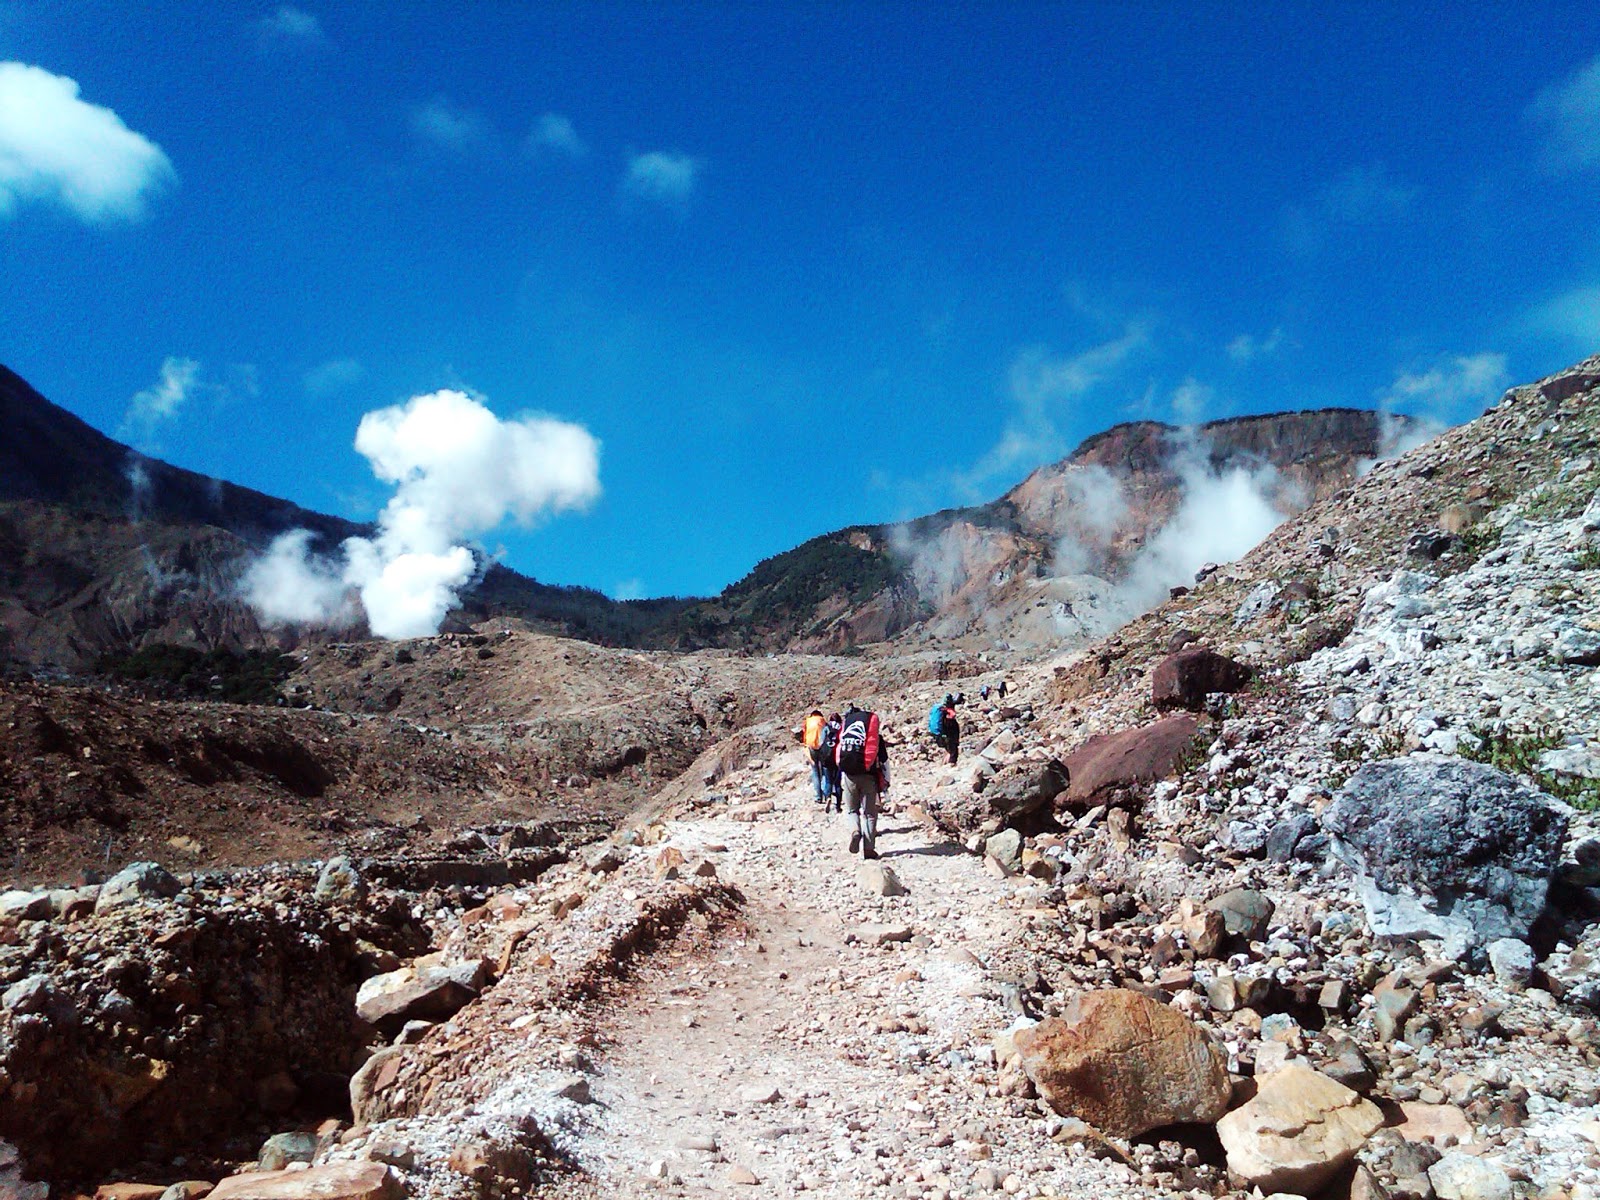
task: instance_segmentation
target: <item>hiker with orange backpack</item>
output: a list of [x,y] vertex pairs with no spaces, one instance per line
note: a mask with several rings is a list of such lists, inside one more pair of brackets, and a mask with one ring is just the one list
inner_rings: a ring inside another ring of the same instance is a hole
[[805,720],[803,730],[803,742],[810,764],[814,797],[818,803],[824,803],[827,796],[826,776],[824,768],[823,733],[826,722],[820,710],[814,708]]

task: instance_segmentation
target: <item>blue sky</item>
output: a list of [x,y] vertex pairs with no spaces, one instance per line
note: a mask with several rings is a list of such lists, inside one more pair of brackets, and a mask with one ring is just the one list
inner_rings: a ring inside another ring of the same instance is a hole
[[503,418],[534,410],[583,426],[601,443],[599,499],[483,538],[526,574],[626,595],[714,592],[765,557],[831,528],[992,498],[1101,427],[1135,417],[1187,420],[1332,404],[1392,407],[1464,420],[1504,389],[1600,350],[1600,6],[1558,5],[1175,5],[113,4],[0,0],[0,148],[0,359],[91,424],[179,464],[349,517],[371,518],[391,494],[352,446],[362,414],[446,387],[469,390]]

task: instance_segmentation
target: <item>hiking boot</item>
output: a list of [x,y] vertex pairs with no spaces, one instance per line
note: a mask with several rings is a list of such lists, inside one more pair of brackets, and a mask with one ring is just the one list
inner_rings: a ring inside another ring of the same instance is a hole
[[854,854],[861,848],[861,836],[859,832],[856,832],[851,835],[849,846],[849,853]]
[[862,849],[862,856],[864,860],[876,860],[880,857],[873,845],[869,844]]

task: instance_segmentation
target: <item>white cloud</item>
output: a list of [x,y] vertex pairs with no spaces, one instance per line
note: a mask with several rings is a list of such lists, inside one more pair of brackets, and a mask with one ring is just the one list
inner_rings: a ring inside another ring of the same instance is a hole
[[460,107],[442,95],[412,109],[411,124],[414,133],[425,142],[437,148],[458,153],[469,152],[485,144],[488,139],[487,129],[481,116],[472,110]]
[[118,436],[142,444],[148,443],[159,425],[174,418],[193,394],[199,382],[201,365],[197,360],[169,355],[163,362],[157,384],[136,393],[131,399],[118,430]]
[[1585,286],[1575,288],[1552,298],[1534,309],[1527,322],[1535,331],[1560,338],[1570,343],[1577,353],[1587,356],[1600,350],[1600,286]]
[[1282,220],[1282,235],[1291,253],[1304,256],[1316,253],[1337,228],[1357,226],[1367,227],[1392,223],[1406,215],[1415,201],[1416,189],[1395,181],[1381,163],[1347,169],[1322,188],[1309,203],[1288,206]]
[[1423,370],[1402,371],[1391,385],[1379,394],[1380,408],[1399,409],[1447,421],[1459,419],[1468,412],[1473,416],[1503,393],[1509,382],[1507,358],[1503,353],[1485,352],[1474,355],[1445,357]]
[[59,204],[87,223],[142,219],[148,196],[176,180],[169,158],[156,144],[128,128],[113,110],[81,100],[77,81],[14,60],[0,63],[0,220],[12,216],[24,202]]
[[969,498],[977,499],[992,482],[1022,468],[1030,468],[1066,452],[1057,423],[1058,409],[1089,394],[1130,357],[1149,343],[1144,325],[1130,322],[1121,335],[1064,358],[1039,345],[1024,350],[1014,359],[1009,372],[1009,388],[1015,411],[998,440],[972,467],[955,475],[952,482]]
[[[309,540],[278,541],[242,589],[247,599],[268,622],[335,621],[346,589],[358,592],[371,632],[387,639],[432,635],[479,569],[479,560],[465,542],[510,520],[527,526],[546,514],[587,508],[600,494],[598,441],[583,427],[538,414],[502,421],[476,398],[446,389],[365,414],[358,427],[354,444],[380,480],[396,489],[379,516],[377,536],[346,539],[340,563],[312,560],[305,551]],[[314,617],[279,601],[296,586],[316,598]],[[338,580],[338,586],[313,587],[317,580]]]
[[1230,359],[1237,365],[1246,365],[1258,358],[1269,356],[1277,351],[1284,341],[1284,329],[1280,326],[1264,337],[1257,337],[1247,333],[1234,338],[1225,348]]
[[279,6],[272,14],[257,21],[255,27],[263,47],[296,44],[303,46],[321,45],[325,43],[326,37],[320,21],[316,16],[294,6],[285,4]]
[[363,365],[355,358],[339,358],[324,362],[306,372],[302,380],[305,392],[314,397],[325,397],[345,390],[361,380],[366,372]]
[[1548,136],[1546,150],[1549,163],[1555,168],[1580,169],[1600,166],[1600,55],[1565,79],[1543,89],[1528,108],[1528,117],[1546,128]]
[[622,185],[625,193],[639,198],[672,204],[685,204],[696,189],[701,164],[699,160],[680,153],[653,151],[635,155],[630,159]]
[[575,158],[585,156],[589,148],[577,133],[571,120],[562,114],[546,113],[540,116],[526,141],[526,148],[531,152],[552,151]]
[[1174,391],[1171,400],[1171,406],[1174,417],[1180,425],[1188,426],[1201,423],[1215,396],[1214,390],[1191,377],[1185,379]]
[[613,590],[612,597],[615,601],[623,602],[644,599],[646,594],[642,580],[636,577],[619,581]]

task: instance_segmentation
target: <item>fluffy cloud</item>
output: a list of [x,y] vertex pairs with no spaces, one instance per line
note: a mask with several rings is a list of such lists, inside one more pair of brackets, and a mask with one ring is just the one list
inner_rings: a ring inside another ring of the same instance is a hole
[[355,358],[340,358],[324,362],[306,372],[302,380],[305,391],[311,396],[321,398],[343,391],[358,382],[366,374],[363,365]]
[[477,575],[480,561],[466,542],[510,519],[527,526],[546,514],[586,508],[600,495],[598,441],[583,427],[538,414],[502,421],[478,400],[459,391],[443,390],[365,414],[356,431],[355,448],[367,459],[376,477],[396,489],[378,517],[376,537],[347,539],[341,549],[341,561],[313,558],[305,530],[282,535],[244,577],[242,594],[264,619],[275,624],[340,621],[352,592],[358,595],[372,633],[393,639],[434,634],[463,588]]
[[326,38],[319,19],[312,14],[291,5],[285,4],[279,6],[274,13],[257,21],[255,27],[262,46],[285,45],[315,46],[323,44]]
[[411,115],[411,129],[424,142],[436,148],[458,153],[465,153],[484,145],[488,139],[487,129],[481,116],[474,111],[454,105],[448,98],[441,95],[413,109]]
[[1215,396],[1214,390],[1191,377],[1186,379],[1175,389],[1171,399],[1171,410],[1178,424],[1186,426],[1198,424],[1203,420]]
[[1302,256],[1316,253],[1337,228],[1389,224],[1403,217],[1410,211],[1415,199],[1415,189],[1394,180],[1382,164],[1349,168],[1324,186],[1309,203],[1290,206],[1285,212],[1282,227],[1283,240],[1292,253]]
[[1401,372],[1396,379],[1379,397],[1381,408],[1412,411],[1441,420],[1454,420],[1466,415],[1474,416],[1503,393],[1509,382],[1507,357],[1500,353],[1485,352],[1474,355],[1446,357],[1423,370]]
[[1600,285],[1573,288],[1541,304],[1530,314],[1529,325],[1537,332],[1557,337],[1569,342],[1581,354],[1587,355],[1600,351]]
[[1582,169],[1600,166],[1600,55],[1567,78],[1544,89],[1529,106],[1528,117],[1545,128],[1548,139],[1546,149],[1550,164],[1559,169]]
[[157,383],[136,393],[131,399],[118,430],[118,437],[144,445],[148,444],[158,426],[175,417],[195,391],[200,379],[201,364],[196,360],[169,355],[163,362]]
[[1237,365],[1246,365],[1258,358],[1269,356],[1277,351],[1282,344],[1285,336],[1282,327],[1278,327],[1264,337],[1257,337],[1250,334],[1242,334],[1232,340],[1225,349],[1230,359]]
[[562,114],[546,113],[540,116],[526,140],[526,148],[533,153],[550,151],[576,158],[586,154],[589,148],[577,133],[571,120]]
[[973,466],[952,479],[957,488],[970,499],[978,499],[992,482],[1023,467],[1031,467],[1065,452],[1065,445],[1056,420],[1061,409],[1093,391],[1132,355],[1148,345],[1148,335],[1143,325],[1128,324],[1121,335],[1068,356],[1059,355],[1042,346],[1026,349],[1014,359],[1009,372],[1009,389],[1015,410],[998,440]]
[[82,100],[75,80],[18,61],[0,63],[0,220],[12,216],[24,202],[57,203],[88,224],[143,218],[148,197],[176,179],[168,156],[150,140],[128,128],[114,111]]
[[682,204],[687,202],[695,190],[701,166],[700,161],[685,154],[659,151],[636,154],[629,161],[622,185],[625,193],[639,198],[672,204]]

